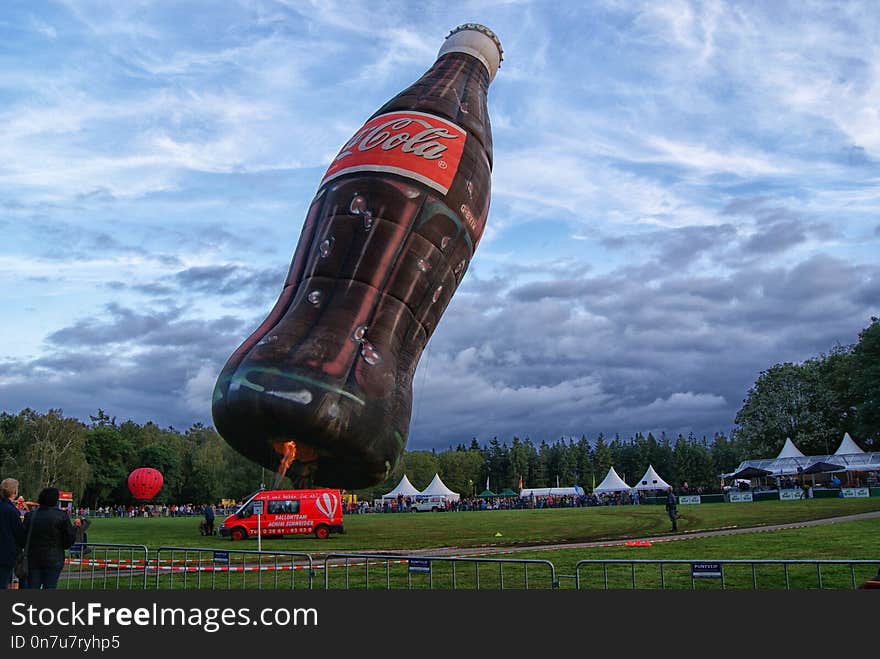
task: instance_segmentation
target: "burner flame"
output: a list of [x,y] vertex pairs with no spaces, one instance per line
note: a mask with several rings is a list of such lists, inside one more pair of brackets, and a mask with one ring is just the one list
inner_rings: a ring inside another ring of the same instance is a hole
[[298,456],[300,462],[310,462],[317,459],[317,454],[311,447],[303,444],[299,446],[295,440],[291,440],[283,442],[273,442],[273,448],[281,457],[276,474],[275,485],[276,490],[280,485],[281,480],[285,475]]

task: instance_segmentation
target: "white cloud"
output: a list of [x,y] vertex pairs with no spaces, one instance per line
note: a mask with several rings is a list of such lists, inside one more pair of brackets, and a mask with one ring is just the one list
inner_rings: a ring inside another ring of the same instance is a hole
[[183,397],[186,407],[196,415],[200,416],[205,414],[205,410],[210,409],[213,390],[219,371],[216,365],[202,365],[194,375],[186,380],[183,392]]

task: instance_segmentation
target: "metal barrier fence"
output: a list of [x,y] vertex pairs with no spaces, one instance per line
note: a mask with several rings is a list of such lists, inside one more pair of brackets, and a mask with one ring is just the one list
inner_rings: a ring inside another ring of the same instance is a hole
[[[718,588],[725,590],[855,589],[877,576],[880,560],[836,560],[716,559],[701,561],[677,559],[594,559],[577,561],[574,575],[558,575],[554,564],[547,560],[473,557],[434,557],[370,553],[338,553],[325,555],[323,589],[449,589],[454,590],[559,589],[560,578],[573,579],[575,589],[689,589]],[[59,586],[66,589],[298,589],[315,588],[315,565],[311,554],[297,552],[175,547],[160,547],[151,558],[145,545],[89,543],[72,547]]]
[[[620,559],[610,560],[593,559],[579,561],[575,567],[576,589],[690,589],[707,588],[760,590],[823,589],[855,589],[875,575],[880,567],[880,560],[835,560],[713,559],[703,561],[674,559]],[[581,576],[581,568],[600,568],[602,574],[590,573],[586,579]]]
[[312,589],[314,577],[313,560],[310,554],[296,552],[174,547],[161,547],[156,550],[154,565],[156,589],[263,589]]
[[[327,555],[324,560],[324,589],[360,589],[381,588],[386,590],[399,589],[471,589],[475,590],[500,589],[558,588],[555,566],[550,561],[503,558],[435,557],[367,553],[358,554],[339,553]],[[542,571],[537,580],[533,577],[535,569]],[[371,583],[371,567],[373,576]]]
[[132,545],[93,543],[74,544],[70,549],[60,581],[66,589],[96,589],[100,590],[113,589],[147,589],[147,570],[149,565],[148,550],[145,545]]

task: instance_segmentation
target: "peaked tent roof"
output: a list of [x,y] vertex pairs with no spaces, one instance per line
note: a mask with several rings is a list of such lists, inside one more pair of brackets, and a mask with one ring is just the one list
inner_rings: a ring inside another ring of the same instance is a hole
[[638,482],[634,489],[639,490],[659,490],[657,489],[667,490],[670,486],[657,473],[650,464],[644,476]]
[[504,488],[499,494],[498,492],[498,496],[505,497],[514,497],[518,496],[518,493],[511,488]]
[[614,492],[625,491],[631,491],[632,489],[621,479],[612,466],[609,470],[606,476],[600,484],[594,489],[594,493]]
[[485,498],[491,498],[499,496],[498,494],[488,489],[487,489],[482,492],[475,496]]
[[441,480],[438,473],[436,473],[430,484],[418,494],[423,495],[434,495],[443,496],[448,499],[457,500],[460,498],[459,494],[449,489]]
[[864,452],[853,440],[848,433],[845,433],[840,445],[833,455],[842,455],[863,454]]
[[419,492],[410,482],[405,473],[401,480],[395,488],[388,493],[384,494],[382,498],[396,498],[399,494],[403,496],[414,496],[419,494]]
[[794,444],[790,438],[786,438],[784,445],[776,459],[798,457],[806,457]]

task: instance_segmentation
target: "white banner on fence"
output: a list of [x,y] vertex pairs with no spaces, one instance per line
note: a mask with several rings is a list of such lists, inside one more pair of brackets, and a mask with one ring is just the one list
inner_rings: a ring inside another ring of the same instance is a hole
[[701,497],[698,495],[680,495],[678,499],[679,504],[683,505],[694,504],[701,504]]
[[753,494],[750,492],[731,492],[728,494],[729,502],[733,503],[742,502],[753,502]]
[[866,486],[862,488],[842,488],[841,491],[844,498],[868,498],[870,495],[869,490]]
[[804,498],[804,491],[801,489],[779,489],[779,500],[798,500]]

